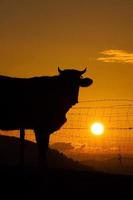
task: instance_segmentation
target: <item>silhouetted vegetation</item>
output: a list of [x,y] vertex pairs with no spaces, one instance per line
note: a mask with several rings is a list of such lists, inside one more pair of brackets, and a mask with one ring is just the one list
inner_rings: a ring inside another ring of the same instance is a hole
[[56,142],[54,143],[50,146],[50,147],[54,149],[56,149],[60,151],[73,150],[74,148],[74,147],[71,143],[63,142]]

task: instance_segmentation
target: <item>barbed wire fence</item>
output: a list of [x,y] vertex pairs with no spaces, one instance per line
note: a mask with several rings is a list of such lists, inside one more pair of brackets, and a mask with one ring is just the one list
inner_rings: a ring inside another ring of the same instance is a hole
[[[93,165],[95,168],[108,171],[127,173],[133,173],[133,99],[98,99],[96,100],[81,101],[78,105],[74,107],[68,112],[67,117],[67,122],[61,129],[51,136],[51,142],[50,140],[51,147],[57,149],[65,154],[69,157],[82,162],[89,165]],[[97,136],[91,133],[90,127],[94,122],[98,122],[102,123],[105,127],[105,132],[101,135]]]
[[[63,153],[67,156],[72,158],[85,164],[93,166],[98,169],[116,172],[117,171],[127,173],[133,173],[133,99],[93,99],[91,100],[81,101],[75,106],[67,113],[67,123],[58,131],[51,135],[50,140],[50,148],[55,149]],[[90,128],[94,122],[101,122],[105,127],[104,134],[97,136],[91,133]],[[26,133],[26,139],[35,142],[35,139],[33,131],[29,130]],[[11,131],[6,132],[0,131],[1,136],[2,134],[12,136],[19,137],[19,132],[17,131],[9,132]]]

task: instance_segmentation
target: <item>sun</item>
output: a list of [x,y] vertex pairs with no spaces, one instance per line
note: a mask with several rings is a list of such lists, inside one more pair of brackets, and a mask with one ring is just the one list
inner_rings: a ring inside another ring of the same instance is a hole
[[92,133],[92,134],[97,135],[102,135],[104,132],[104,125],[100,122],[96,122],[92,124],[90,128]]

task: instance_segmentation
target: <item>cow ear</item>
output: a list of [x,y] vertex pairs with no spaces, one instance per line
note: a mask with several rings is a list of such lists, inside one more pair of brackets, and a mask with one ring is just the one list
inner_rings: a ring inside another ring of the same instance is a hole
[[85,79],[81,79],[80,82],[80,86],[82,87],[86,87],[90,86],[93,82],[93,80],[89,78],[83,78]]
[[60,74],[64,71],[62,70],[61,70],[58,66],[58,71]]

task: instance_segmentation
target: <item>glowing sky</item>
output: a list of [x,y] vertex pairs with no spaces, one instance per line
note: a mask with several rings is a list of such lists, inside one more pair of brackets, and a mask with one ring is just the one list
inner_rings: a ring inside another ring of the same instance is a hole
[[81,69],[86,66],[88,67],[87,75],[94,79],[94,84],[87,90],[82,88],[80,95],[80,99],[99,98],[132,98],[133,84],[133,1],[131,0],[47,0],[0,0],[0,74],[23,77],[42,75],[52,75],[57,74],[57,67]]

